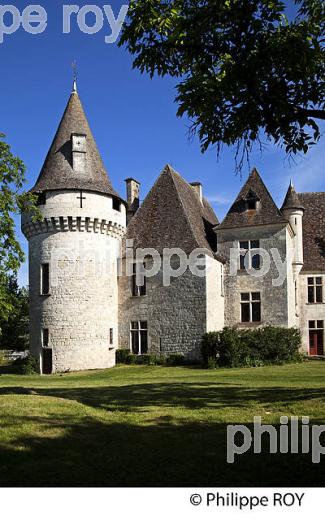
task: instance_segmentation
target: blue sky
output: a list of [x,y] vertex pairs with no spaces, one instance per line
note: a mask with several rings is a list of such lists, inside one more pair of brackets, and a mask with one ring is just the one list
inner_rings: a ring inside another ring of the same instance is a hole
[[[117,44],[105,44],[104,37],[110,33],[107,22],[98,34],[88,35],[81,33],[76,23],[72,23],[70,34],[62,34],[62,7],[67,1],[38,1],[48,13],[48,25],[46,31],[39,35],[29,35],[22,28],[14,34],[4,38],[4,43],[0,44],[1,75],[0,90],[0,131],[5,133],[13,151],[23,159],[27,167],[27,187],[32,187],[38,175],[70,94],[72,81],[71,62],[77,59],[79,72],[78,89],[97,143],[115,189],[125,197],[124,178],[132,176],[141,181],[142,199],[166,163],[169,163],[189,181],[199,180],[203,183],[205,196],[209,198],[219,218],[223,217],[248,175],[247,166],[243,171],[243,179],[234,174],[234,150],[224,148],[218,162],[213,148],[202,156],[197,140],[189,141],[187,132],[188,121],[176,118],[175,84],[170,78],[152,79],[132,69],[132,59],[124,49],[118,48]],[[251,157],[251,165],[257,167],[277,203],[281,204],[291,177],[298,191],[323,191],[325,187],[323,167],[323,147],[322,142],[306,156],[297,158],[295,164],[287,162],[283,151],[270,144],[262,156],[258,152]],[[123,2],[119,0],[97,1],[96,6],[111,5],[116,16]],[[25,263],[20,272],[20,283],[27,284],[27,267]],[[22,11],[30,2],[17,0],[10,2]],[[27,244],[19,229],[18,219],[18,234],[26,251]],[[91,2],[79,2],[80,7]]]

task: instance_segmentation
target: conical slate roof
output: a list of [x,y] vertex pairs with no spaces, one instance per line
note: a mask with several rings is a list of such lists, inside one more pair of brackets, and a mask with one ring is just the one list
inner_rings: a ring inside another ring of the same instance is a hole
[[[264,225],[276,223],[286,223],[287,221],[281,213],[265,185],[257,170],[254,167],[246,182],[240,191],[235,201],[217,230],[230,228],[251,226]],[[247,200],[252,199],[253,195],[258,202],[256,210],[247,210]]]
[[[39,176],[35,185],[31,191],[36,192],[48,190],[76,189],[89,190],[112,195],[122,199],[113,188],[102,160],[90,128],[78,94],[75,87],[69,99],[69,100],[55,136]],[[82,174],[73,170],[72,163],[71,133],[80,134],[85,134],[87,142],[86,166],[85,170]]]
[[161,255],[164,248],[180,248],[189,255],[195,248],[206,248],[212,252],[216,251],[216,237],[213,228],[218,224],[218,220],[212,208],[206,200],[201,201],[199,196],[193,187],[168,165],[167,165],[161,173],[148,195],[128,226],[126,238],[134,240],[134,248],[155,248]]
[[290,186],[289,187],[284,201],[281,210],[288,209],[304,209],[304,208],[300,200],[299,196],[296,192],[292,182],[290,182]]

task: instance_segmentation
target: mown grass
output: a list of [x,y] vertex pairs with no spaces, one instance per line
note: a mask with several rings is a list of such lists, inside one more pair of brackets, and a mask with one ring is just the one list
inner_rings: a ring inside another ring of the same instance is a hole
[[263,442],[263,454],[247,453],[236,458],[234,464],[226,464],[226,428],[228,424],[243,424],[252,428],[253,417],[260,414],[263,422],[279,426],[280,415],[308,415],[313,424],[325,424],[325,362],[318,361],[295,365],[244,369],[203,370],[195,368],[142,367],[120,366],[110,370],[48,376],[30,376],[0,375],[0,486],[269,486],[325,486],[324,460],[319,464],[312,464],[310,454],[268,454],[268,442]]

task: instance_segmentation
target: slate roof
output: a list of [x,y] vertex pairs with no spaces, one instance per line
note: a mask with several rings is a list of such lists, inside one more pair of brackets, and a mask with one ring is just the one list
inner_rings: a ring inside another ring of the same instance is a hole
[[[122,200],[118,194],[113,188],[102,160],[90,128],[83,108],[78,93],[74,90],[71,95],[51,146],[39,176],[35,185],[31,191],[36,192],[48,190],[75,189],[89,190],[112,195],[117,197]],[[86,134],[87,148],[87,156],[86,171],[81,174],[73,170],[72,165],[72,158],[71,133]]]
[[[226,216],[216,231],[220,229],[225,229],[239,227],[263,225],[278,223],[288,223],[277,207],[273,199],[256,169],[254,168],[248,178]],[[259,202],[256,210],[246,210],[246,200],[251,198],[252,193]]]
[[325,192],[316,192],[312,193],[299,193],[299,198],[305,209],[303,220],[303,244],[304,262],[303,271],[325,272]]
[[288,209],[304,209],[299,196],[295,190],[295,189],[292,183],[291,182],[282,206],[281,210]]
[[197,248],[206,248],[213,253],[217,250],[216,237],[213,228],[218,224],[218,220],[212,208],[205,198],[202,203],[196,190],[168,165],[163,170],[141,206],[130,222],[127,231],[126,239],[134,239],[134,248],[155,248],[161,255],[164,248],[181,248],[187,255]]

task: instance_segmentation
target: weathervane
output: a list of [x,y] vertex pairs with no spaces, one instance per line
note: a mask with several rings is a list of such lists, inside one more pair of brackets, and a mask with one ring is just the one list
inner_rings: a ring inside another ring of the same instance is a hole
[[73,74],[73,91],[76,92],[77,92],[77,80],[78,76],[77,67],[77,63],[74,59],[71,65]]

